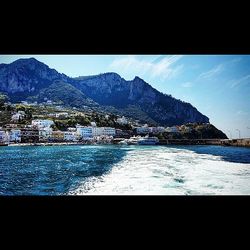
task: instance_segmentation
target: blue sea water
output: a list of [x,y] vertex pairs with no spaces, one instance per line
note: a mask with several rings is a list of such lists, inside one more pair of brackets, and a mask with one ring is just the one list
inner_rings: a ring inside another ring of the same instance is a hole
[[107,145],[81,145],[77,146],[58,146],[42,147],[28,146],[0,147],[0,195],[83,195],[108,194],[129,195],[138,194],[175,195],[213,195],[250,194],[250,149],[237,147],[203,146],[129,146]]

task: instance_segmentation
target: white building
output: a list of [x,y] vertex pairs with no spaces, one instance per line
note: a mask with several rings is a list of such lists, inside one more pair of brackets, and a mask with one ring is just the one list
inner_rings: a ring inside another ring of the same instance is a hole
[[166,132],[165,131],[165,127],[158,126],[157,129],[159,134],[160,133]]
[[25,116],[25,112],[23,111],[18,111],[18,112],[12,115],[11,120],[15,122],[19,122],[18,121],[23,119]]
[[113,136],[117,133],[116,132],[115,128],[107,127],[103,127],[85,126],[77,126],[77,133],[83,138],[91,138],[105,135],[106,136]]
[[174,126],[170,127],[168,127],[164,130],[167,132],[172,133],[178,133],[179,131],[178,127]]
[[183,125],[179,127],[181,128],[180,129],[182,132],[189,133],[192,131],[192,128],[188,126],[184,125]]
[[64,132],[64,140],[67,141],[77,141],[77,136],[76,132],[73,132],[68,131]]
[[163,127],[149,127],[150,133],[156,133],[154,134],[158,133],[162,133],[165,132],[165,128]]
[[8,142],[8,136],[6,132],[2,130],[0,130],[0,143],[3,143]]
[[122,125],[124,125],[128,124],[128,121],[123,115],[122,118],[118,118],[117,120],[117,124],[118,123]]
[[92,138],[93,136],[92,131],[92,127],[88,126],[76,126],[77,132],[76,132],[80,137],[85,138]]
[[116,135],[116,131],[115,128],[109,127],[104,127],[103,130],[103,135],[111,136],[115,136]]
[[71,132],[76,132],[78,130],[74,127],[68,127],[68,129],[67,130]]
[[145,125],[141,127],[136,127],[136,130],[137,134],[145,134],[150,133],[150,128],[146,125]]
[[92,127],[92,133],[93,137],[100,136],[104,134],[104,128],[102,127]]
[[91,122],[91,124],[90,122],[91,126],[96,127],[97,126],[95,122]]
[[12,129],[12,130],[8,132],[8,138],[10,142],[21,142],[21,130],[17,129]]
[[39,129],[39,140],[45,140],[49,139],[52,135],[52,130],[53,132],[52,128],[48,127],[44,127],[44,128]]
[[62,117],[66,118],[70,115],[66,112],[59,112],[61,113],[56,113],[55,116],[57,118]]
[[49,126],[54,125],[54,122],[51,120],[32,120],[32,126],[35,126],[39,128],[37,129],[43,129],[47,127],[51,127]]

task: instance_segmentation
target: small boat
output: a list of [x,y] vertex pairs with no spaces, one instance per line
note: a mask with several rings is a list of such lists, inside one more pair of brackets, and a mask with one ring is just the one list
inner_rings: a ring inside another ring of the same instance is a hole
[[125,139],[121,141],[117,144],[122,145],[128,145],[128,141],[129,140]]
[[127,140],[127,144],[130,145],[137,145],[138,144],[138,140],[142,137],[138,136],[137,137],[133,136],[134,137],[129,137],[131,138]]
[[153,137],[145,136],[145,137],[138,139],[138,144],[141,145],[154,145],[158,143],[159,143],[159,139],[157,137]]

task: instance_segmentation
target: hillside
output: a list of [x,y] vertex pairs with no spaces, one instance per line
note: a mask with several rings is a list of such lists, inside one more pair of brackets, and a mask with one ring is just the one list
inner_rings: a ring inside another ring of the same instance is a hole
[[56,102],[58,102],[66,106],[78,107],[87,106],[93,107],[99,105],[93,101],[85,95],[79,90],[70,84],[58,80],[53,83],[46,88],[40,90],[38,95],[31,97],[28,98],[28,100],[33,101],[42,102],[46,99]]
[[52,69],[33,58],[28,59],[20,59],[10,64],[0,64],[0,91],[8,95],[11,101],[35,100],[39,101],[43,101],[45,97],[55,101],[61,101],[66,105],[74,107],[89,106],[93,106],[109,110],[115,113],[125,115],[152,124],[156,124],[168,126],[175,125],[179,125],[191,122],[209,123],[209,118],[202,114],[194,107],[190,104],[176,99],[169,95],[160,92],[140,78],[136,76],[132,81],[127,81],[115,73],[108,73],[91,76],[82,76],[75,78],[71,78]]

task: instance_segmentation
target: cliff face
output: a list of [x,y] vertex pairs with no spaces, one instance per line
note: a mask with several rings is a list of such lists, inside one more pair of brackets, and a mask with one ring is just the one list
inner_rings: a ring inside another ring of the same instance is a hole
[[135,108],[148,114],[149,117],[158,123],[163,125],[176,125],[191,122],[199,122],[208,123],[209,119],[198,111],[195,107],[188,103],[183,102],[172,97],[159,92],[143,80],[136,76],[132,81],[127,81],[122,78],[116,73],[105,73],[107,74],[98,75],[84,79],[76,80],[73,85],[84,92],[84,93],[95,101],[102,105],[108,105],[113,106],[118,109],[125,110],[131,105]]
[[[0,91],[8,94],[12,101],[20,101],[32,97],[38,97],[38,102],[46,93],[50,93],[51,100],[61,99],[65,98],[67,104],[74,106],[76,98],[79,105],[89,103],[93,105],[111,106],[118,112],[142,121],[165,125],[177,125],[190,122],[199,122],[208,123],[209,119],[198,111],[195,107],[188,103],[183,102],[156,90],[143,80],[136,76],[132,81],[127,81],[115,73],[108,73],[92,76],[88,76],[75,78],[71,78],[52,69],[33,58],[28,59],[20,59],[10,64],[0,64]],[[55,82],[65,82],[59,86],[56,93]],[[69,95],[67,95],[67,90],[71,90]],[[75,88],[72,89],[68,84]]]
[[65,80],[69,77],[59,73],[55,70],[50,68],[46,65],[40,62],[33,58],[28,59],[20,59],[10,64],[0,64],[0,91],[9,93],[11,97],[18,100],[20,96],[21,100],[22,99],[34,94],[38,93],[39,90],[50,85],[54,80],[59,79]]

